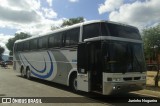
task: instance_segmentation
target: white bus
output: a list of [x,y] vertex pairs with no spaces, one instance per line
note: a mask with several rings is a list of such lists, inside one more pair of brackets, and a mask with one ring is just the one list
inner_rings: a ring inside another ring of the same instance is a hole
[[14,47],[14,62],[13,69],[21,73],[21,76],[28,78],[34,77],[42,79],[69,86],[75,91],[96,92],[106,95],[111,94],[117,92],[126,92],[143,89],[145,85],[146,81],[146,71],[143,50],[143,45],[141,37],[139,33],[138,29],[132,26],[122,24],[108,21],[96,21],[90,21],[81,23],[64,28],[59,29],[52,32],[44,35],[35,36],[23,40],[19,40],[15,42]]

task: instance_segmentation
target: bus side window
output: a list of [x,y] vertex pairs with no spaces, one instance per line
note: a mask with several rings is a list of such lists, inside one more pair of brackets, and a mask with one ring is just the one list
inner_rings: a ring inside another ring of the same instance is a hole
[[17,43],[15,43],[14,46],[14,52],[17,52]]
[[70,33],[70,45],[77,45],[79,41],[80,28],[74,28],[76,29],[72,29]]
[[23,51],[23,43],[18,43],[17,46],[17,51]]
[[89,38],[91,38],[95,37],[100,36],[100,23],[93,23],[95,24],[84,25],[83,28],[83,33],[82,40]]
[[52,34],[49,38],[49,48],[55,47],[54,46],[54,34]]
[[29,50],[29,43],[30,42],[26,41],[24,43],[24,50]]
[[63,46],[69,46],[70,44],[70,30],[66,31],[63,35],[63,40],[64,38],[63,44],[64,42]]
[[48,37],[41,37],[43,38],[39,38],[38,43],[38,48],[40,49],[47,48],[48,44]]
[[65,46],[69,46],[76,45],[78,44],[79,38],[80,28],[76,28],[66,31],[65,40]]
[[62,33],[58,33],[51,35],[49,38],[49,48],[57,47],[61,47],[62,41]]
[[33,46],[30,46],[30,50],[34,50],[37,49],[37,39],[33,39],[29,42],[31,43],[29,44]]

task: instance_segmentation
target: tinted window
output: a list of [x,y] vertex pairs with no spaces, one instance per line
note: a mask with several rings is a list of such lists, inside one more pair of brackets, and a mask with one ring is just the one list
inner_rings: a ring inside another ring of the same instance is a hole
[[15,42],[14,47],[14,52],[18,51],[17,50],[17,44]]
[[135,39],[141,39],[138,29],[137,29],[133,27],[131,27],[120,25],[109,23],[105,24],[107,25],[109,32],[111,36],[121,37]]
[[23,49],[23,43],[18,43],[17,46],[17,51],[22,51]]
[[54,37],[54,46],[56,47],[60,47],[61,45],[62,38],[62,34],[58,33],[60,34],[56,34]]
[[82,40],[89,38],[96,37],[100,35],[100,23],[96,23],[94,24],[84,25],[83,28],[83,35]]
[[29,50],[29,43],[30,42],[26,41],[24,43],[24,50]]
[[80,28],[76,28],[66,31],[65,42],[65,46],[77,45],[79,40],[79,36]]
[[30,42],[30,46],[31,44],[30,48],[31,50],[36,49],[37,49],[37,39],[32,39]]
[[61,47],[62,41],[62,33],[58,33],[51,35],[49,38],[49,46],[50,48],[55,47]]
[[109,34],[108,30],[107,29],[106,23],[101,23],[101,35],[104,36],[108,36]]
[[49,45],[50,49],[52,47],[54,47],[54,34],[51,34],[53,35],[49,37]]
[[105,64],[106,70],[108,72],[118,73],[135,72],[140,72],[145,71],[145,62],[143,54],[142,45],[140,44],[131,43],[119,42],[114,42],[110,43],[106,43],[106,47],[104,43],[103,47],[104,46],[103,48],[105,56],[104,54],[104,56],[105,62],[104,60]]
[[48,41],[48,37],[41,37],[43,38],[39,38],[38,44],[40,50],[42,48],[47,48]]

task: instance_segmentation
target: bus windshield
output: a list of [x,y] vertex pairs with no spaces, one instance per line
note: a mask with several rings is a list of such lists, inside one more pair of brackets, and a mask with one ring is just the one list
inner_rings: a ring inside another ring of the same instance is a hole
[[138,29],[130,26],[121,25],[112,23],[102,23],[101,26],[102,36],[107,36],[109,34],[111,36],[118,37],[127,38],[141,40],[141,37],[139,33]]
[[133,44],[135,43],[129,44],[131,43],[113,42],[115,43],[111,43],[107,44],[107,45],[105,49],[106,49],[105,60],[105,71],[109,72],[118,73],[135,72],[141,72],[145,71],[145,67],[144,67],[145,65],[143,53],[142,44]]

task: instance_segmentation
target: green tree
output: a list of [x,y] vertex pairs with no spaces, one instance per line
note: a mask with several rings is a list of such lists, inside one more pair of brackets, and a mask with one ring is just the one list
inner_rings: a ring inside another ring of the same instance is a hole
[[159,69],[159,62],[158,55],[160,52],[160,25],[158,25],[156,26],[151,28],[145,29],[144,29],[142,33],[143,34],[143,38],[142,36],[144,42],[144,46],[145,54],[146,58],[150,58],[154,56],[156,60],[157,64],[157,75],[155,77],[155,85],[157,88],[159,79],[159,72],[160,74]]
[[30,37],[30,35],[26,33],[20,32],[22,33],[16,33],[14,38],[9,39],[7,43],[6,42],[6,47],[9,49],[10,53],[8,54],[12,55],[13,53],[13,46],[15,41],[20,39],[24,39]]
[[51,31],[61,28],[56,26],[51,26],[51,30],[53,30]]
[[4,60],[2,58],[2,54],[3,54],[5,49],[4,48],[0,46],[0,61]]
[[83,17],[79,17],[75,18],[71,18],[67,20],[64,20],[61,26],[51,26],[51,30],[55,30],[65,26],[69,26],[75,24],[80,23],[85,21]]
[[69,26],[75,24],[80,23],[85,21],[83,17],[79,17],[75,18],[71,18],[67,20],[64,20],[61,26],[61,27],[65,26]]

